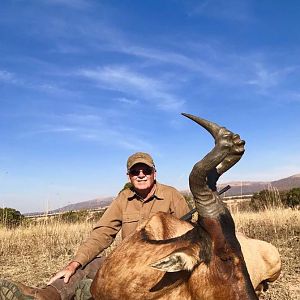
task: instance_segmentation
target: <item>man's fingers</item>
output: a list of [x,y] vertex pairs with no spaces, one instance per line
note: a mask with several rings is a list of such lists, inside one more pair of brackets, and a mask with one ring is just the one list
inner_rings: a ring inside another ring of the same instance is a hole
[[49,285],[53,283],[55,281],[61,277],[57,277],[57,275],[55,275],[55,276],[51,278],[47,284]]
[[70,278],[73,274],[74,273],[69,272],[65,274],[64,279],[64,283],[68,283]]
[[65,271],[61,271],[56,274],[56,275],[52,277],[48,283],[49,286],[51,284],[58,279],[62,278],[63,277],[64,277],[66,272]]
[[52,277],[48,283],[48,285],[52,284],[56,280],[64,277],[64,282],[67,283],[68,283],[71,276],[75,273],[77,268],[79,268],[80,264],[80,263],[73,261],[70,263],[69,263],[67,267],[61,271],[56,274],[56,275]]

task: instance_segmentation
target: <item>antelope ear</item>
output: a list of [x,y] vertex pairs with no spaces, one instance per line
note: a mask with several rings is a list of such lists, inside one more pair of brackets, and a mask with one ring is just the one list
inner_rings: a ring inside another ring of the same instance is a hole
[[192,271],[195,266],[200,262],[199,257],[195,256],[190,249],[184,249],[184,248],[175,251],[169,255],[155,262],[150,265],[149,266],[155,269],[166,272],[176,272],[184,270],[188,271]]

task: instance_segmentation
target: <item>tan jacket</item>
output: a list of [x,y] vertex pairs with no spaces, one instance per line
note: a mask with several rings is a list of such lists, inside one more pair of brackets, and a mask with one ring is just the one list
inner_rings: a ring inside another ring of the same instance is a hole
[[128,189],[123,190],[115,199],[94,227],[90,235],[86,240],[79,248],[74,258],[74,260],[84,266],[112,243],[116,235],[122,227],[122,238],[126,237],[135,231],[138,226],[157,212],[161,211],[170,213],[179,218],[181,217],[190,211],[184,197],[173,187],[157,183],[156,184],[154,194],[147,200],[141,200],[132,190]]

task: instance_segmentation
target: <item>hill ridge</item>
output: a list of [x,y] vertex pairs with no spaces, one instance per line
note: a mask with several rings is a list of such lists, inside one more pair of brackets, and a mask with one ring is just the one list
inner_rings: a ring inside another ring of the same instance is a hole
[[[295,174],[288,177],[272,181],[232,181],[224,183],[218,185],[219,190],[226,186],[226,185],[230,185],[232,187],[223,195],[225,196],[248,195],[266,189],[270,186],[274,187],[279,190],[288,190],[293,188],[300,187],[300,172],[299,174]],[[102,208],[108,206],[112,202],[115,197],[112,196],[108,197],[98,197],[94,199],[89,200],[75,203],[53,210],[52,210],[47,213],[55,213],[80,210],[88,209],[86,210],[93,209]],[[25,215],[41,214],[43,213],[31,213]],[[188,192],[186,190],[180,192]]]

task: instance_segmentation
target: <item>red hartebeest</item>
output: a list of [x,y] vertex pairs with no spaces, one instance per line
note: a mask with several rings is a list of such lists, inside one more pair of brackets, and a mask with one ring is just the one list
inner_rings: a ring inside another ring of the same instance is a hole
[[[146,300],[159,299],[219,299],[230,300],[239,299],[248,300],[258,299],[251,281],[236,233],[234,223],[229,211],[222,202],[213,187],[209,187],[207,183],[207,176],[212,169],[218,177],[239,161],[244,152],[244,143],[239,136],[216,124],[191,115],[183,114],[209,131],[215,139],[215,148],[193,167],[189,178],[190,186],[199,216],[197,224],[193,225],[165,213],[159,213],[155,215],[135,233],[120,244],[107,258],[95,277],[91,287],[91,292],[95,300],[140,299]],[[247,248],[247,237],[239,236],[240,243]],[[255,286],[260,285],[260,278],[254,278]],[[275,280],[281,267],[273,272]],[[246,250],[248,259],[251,260],[251,255]],[[257,254],[253,253],[253,258]]]

